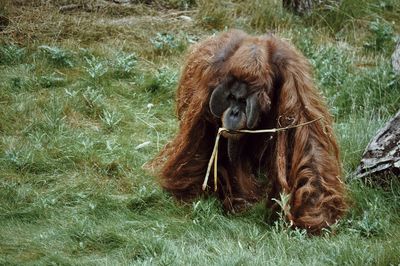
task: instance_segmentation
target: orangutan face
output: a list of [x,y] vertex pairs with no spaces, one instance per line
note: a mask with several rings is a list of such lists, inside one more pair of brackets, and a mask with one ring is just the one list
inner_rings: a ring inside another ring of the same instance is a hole
[[217,86],[212,93],[209,104],[211,112],[214,116],[221,118],[222,126],[228,130],[232,130],[232,131],[244,129],[253,129],[257,127],[260,115],[260,106],[257,95],[258,94],[250,92],[248,84],[242,81],[232,78],[231,78]]

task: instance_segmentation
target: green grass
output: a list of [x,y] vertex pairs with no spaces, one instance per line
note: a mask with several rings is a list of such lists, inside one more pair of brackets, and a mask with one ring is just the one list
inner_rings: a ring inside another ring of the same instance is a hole
[[[400,108],[400,78],[393,73],[390,66],[390,56],[400,24],[399,3],[391,0],[369,1],[353,9],[356,0],[344,0],[340,7],[319,10],[307,17],[297,17],[283,10],[277,1],[231,1],[159,1],[149,5],[96,5],[96,0],[84,9],[60,12],[59,7],[70,1],[52,1],[39,9],[40,1],[22,5],[9,3],[0,11],[13,21],[2,33],[0,50],[0,264],[9,265],[155,265],[380,265],[398,265],[400,260],[400,185],[396,178],[386,190],[368,186],[351,177],[371,136]],[[199,199],[191,204],[179,204],[159,187],[154,177],[142,168],[172,137],[177,129],[173,97],[186,48],[192,43],[213,32],[236,26],[255,34],[273,30],[279,35],[290,39],[309,59],[315,70],[315,78],[336,120],[335,128],[340,142],[343,166],[352,204],[348,215],[335,226],[335,235],[328,231],[319,237],[309,237],[301,230],[289,230],[284,221],[268,224],[264,220],[266,213],[264,203],[260,203],[241,215],[226,215],[219,202],[212,198]],[[182,20],[180,15],[192,16],[193,22]]]

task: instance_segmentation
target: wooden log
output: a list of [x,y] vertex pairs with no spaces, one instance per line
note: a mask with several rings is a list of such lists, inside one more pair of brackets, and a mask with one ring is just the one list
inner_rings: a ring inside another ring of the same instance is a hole
[[360,178],[367,182],[383,186],[390,184],[390,177],[397,176],[395,177],[400,177],[400,110],[385,126],[378,131],[367,147],[362,157],[361,162],[357,169],[355,174],[356,178]]

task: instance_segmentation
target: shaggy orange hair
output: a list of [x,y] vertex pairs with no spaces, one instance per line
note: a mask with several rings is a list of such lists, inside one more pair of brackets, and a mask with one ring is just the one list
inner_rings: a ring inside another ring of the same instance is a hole
[[[272,35],[252,36],[238,30],[232,30],[209,38],[193,46],[187,58],[179,84],[177,94],[177,112],[180,123],[178,133],[153,162],[160,167],[159,180],[163,188],[170,192],[178,199],[188,201],[204,193],[201,187],[218,129],[221,125],[221,121],[212,115],[209,108],[210,95],[218,85],[230,75],[247,83],[253,92],[258,93],[260,105],[270,104],[270,112],[261,114],[261,119],[256,129],[278,128],[294,125],[321,118],[321,120],[305,126],[276,133],[252,134],[247,135],[243,144],[239,160],[233,164],[228,160],[226,152],[226,140],[222,137],[218,161],[218,190],[215,195],[220,198],[225,208],[231,211],[238,211],[263,198],[267,191],[267,204],[275,213],[279,207],[273,199],[283,193],[290,196],[289,207],[285,212],[287,219],[291,221],[295,227],[305,228],[311,233],[317,233],[336,222],[346,212],[345,188],[341,178],[341,169],[338,146],[332,128],[332,119],[322,98],[314,86],[308,61],[288,43]],[[207,186],[213,187],[211,180]]]

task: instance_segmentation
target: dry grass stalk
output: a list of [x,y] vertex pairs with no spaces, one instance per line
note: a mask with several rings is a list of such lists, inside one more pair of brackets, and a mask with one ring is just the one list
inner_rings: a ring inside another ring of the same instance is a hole
[[217,191],[217,179],[218,181],[217,172],[218,150],[219,141],[221,134],[225,131],[231,133],[248,133],[252,134],[263,133],[274,133],[290,129],[295,128],[301,127],[315,122],[322,119],[322,117],[316,119],[296,125],[293,125],[281,128],[264,129],[256,130],[234,130],[236,131],[229,130],[225,128],[219,128],[216,138],[212,154],[211,155],[208,165],[207,170],[202,187],[203,191],[205,190],[207,186],[208,180],[212,165],[214,164],[214,191]]

